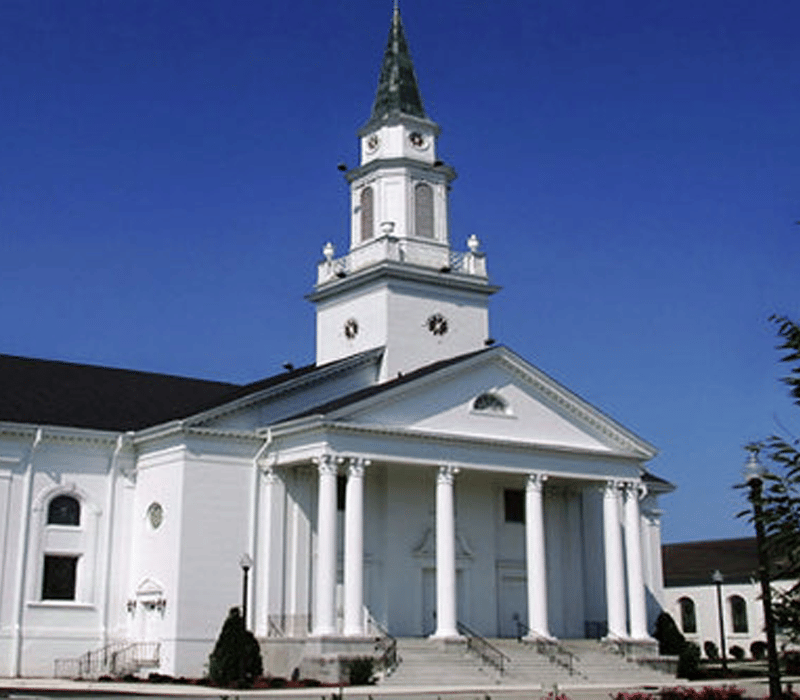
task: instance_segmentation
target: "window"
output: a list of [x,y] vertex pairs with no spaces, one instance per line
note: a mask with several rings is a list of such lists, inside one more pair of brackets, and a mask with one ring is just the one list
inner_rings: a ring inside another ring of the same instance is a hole
[[78,556],[45,555],[42,585],[42,600],[75,600],[76,586],[76,577]]
[[735,595],[730,598],[730,602],[732,622],[733,632],[738,633],[748,633],[748,627],[746,602],[741,596]]
[[505,413],[507,406],[506,402],[496,394],[488,392],[479,395],[473,402],[473,410],[500,413]]
[[519,489],[504,489],[504,504],[505,522],[510,523],[525,523],[525,494],[523,490]]
[[433,191],[430,185],[424,183],[420,183],[415,186],[415,232],[418,237],[434,238],[433,205]]
[[689,598],[684,597],[679,600],[682,633],[693,634],[697,632],[695,607],[694,601]]
[[48,507],[47,523],[50,524],[76,526],[80,525],[80,505],[77,499],[71,496],[65,495],[59,495],[51,500]]
[[372,238],[374,234],[374,218],[373,191],[371,187],[365,187],[362,191],[360,197],[361,240],[365,241]]

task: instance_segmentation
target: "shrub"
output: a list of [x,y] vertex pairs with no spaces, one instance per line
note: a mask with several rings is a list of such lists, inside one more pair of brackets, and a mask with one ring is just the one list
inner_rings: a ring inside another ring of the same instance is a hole
[[654,696],[650,693],[641,691],[637,692],[619,692],[614,696],[612,696],[614,700],[654,700]]
[[745,655],[744,649],[741,646],[735,645],[728,650],[732,658],[738,661],[743,660]]
[[761,640],[757,640],[752,642],[750,646],[750,651],[752,658],[758,660],[762,660],[766,658],[767,652],[767,643]]
[[256,678],[263,673],[263,665],[259,645],[253,634],[245,629],[245,625],[238,608],[234,607],[229,612],[209,660],[209,676],[213,683],[220,686],[245,688],[252,686]]
[[743,689],[732,686],[727,686],[715,687],[707,686],[699,689],[695,688],[680,687],[666,688],[660,690],[661,700],[742,700],[744,692]]
[[657,617],[654,637],[659,641],[659,654],[666,655],[679,655],[687,643],[685,638],[679,630],[670,614],[662,611]]
[[794,651],[784,652],[783,657],[782,656],[784,667],[784,672],[789,675],[796,675],[800,674],[800,652]]
[[677,669],[677,676],[682,678],[691,679],[695,677],[698,670],[700,659],[700,650],[698,645],[694,643],[686,643],[679,654]]
[[351,685],[373,685],[377,680],[374,673],[374,659],[370,657],[360,657],[349,660],[347,666],[348,680]]
[[704,642],[703,648],[706,656],[709,660],[714,661],[719,660],[719,653],[716,643],[710,640],[709,640]]

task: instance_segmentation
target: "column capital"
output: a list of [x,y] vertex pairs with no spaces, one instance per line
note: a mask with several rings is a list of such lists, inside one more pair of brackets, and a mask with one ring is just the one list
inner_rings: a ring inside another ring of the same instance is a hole
[[541,472],[532,472],[527,474],[526,479],[526,490],[533,491],[537,491],[541,492],[544,486],[544,482],[548,480],[548,474]]
[[312,458],[312,462],[316,465],[320,475],[337,475],[338,465],[344,460],[340,457],[331,453],[323,453],[322,455]]
[[617,479],[608,479],[602,487],[605,499],[606,498],[616,499],[623,487],[623,482]]
[[371,465],[371,461],[368,459],[360,457],[351,457],[348,461],[347,470],[348,476],[358,478],[363,477],[365,469]]
[[460,469],[451,465],[439,465],[437,473],[437,484],[447,484],[452,485],[454,481],[455,476],[459,473]]
[[635,497],[637,501],[642,500],[647,494],[647,487],[641,480],[631,480],[629,481],[625,481],[622,485],[627,498]]
[[259,472],[262,478],[266,484],[274,484],[278,482],[279,478],[272,465],[268,466],[263,466],[263,465],[259,467]]

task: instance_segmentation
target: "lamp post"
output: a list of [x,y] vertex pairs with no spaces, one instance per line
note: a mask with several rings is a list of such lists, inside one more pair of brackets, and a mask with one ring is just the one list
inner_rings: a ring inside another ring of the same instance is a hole
[[758,559],[758,571],[767,641],[768,668],[770,700],[778,700],[781,696],[781,689],[775,633],[775,628],[771,600],[769,560],[766,548],[766,540],[763,519],[762,495],[764,470],[758,459],[758,448],[754,446],[748,448],[750,455],[743,471],[745,481],[749,488],[749,499],[753,509]]
[[724,623],[724,615],[721,590],[724,577],[722,573],[717,569],[712,573],[711,577],[716,587],[718,614],[720,634],[720,643],[722,667],[722,671],[727,671],[726,642]]
[[244,553],[240,558],[239,563],[243,573],[242,586],[242,618],[245,629],[247,629],[247,610],[248,588],[248,574],[253,562],[248,553]]

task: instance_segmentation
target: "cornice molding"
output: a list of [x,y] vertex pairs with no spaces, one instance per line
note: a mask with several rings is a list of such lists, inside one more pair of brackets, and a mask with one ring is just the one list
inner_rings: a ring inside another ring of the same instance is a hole
[[63,426],[41,426],[32,424],[0,422],[0,436],[14,437],[29,440],[33,439],[40,428],[42,432],[42,439],[54,442],[78,443],[116,447],[119,436],[126,434],[122,431],[104,431],[92,429],[78,428]]

